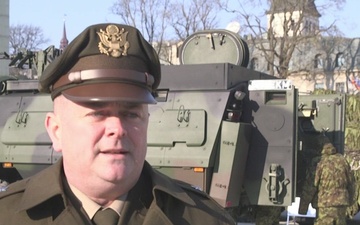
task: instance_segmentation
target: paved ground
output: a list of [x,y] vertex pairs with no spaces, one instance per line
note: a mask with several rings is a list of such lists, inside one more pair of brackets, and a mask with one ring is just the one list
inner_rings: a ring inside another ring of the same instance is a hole
[[[312,218],[296,217],[294,221],[294,219],[290,217],[289,224],[290,225],[313,225],[313,223],[314,219]],[[347,223],[347,225],[360,225],[360,211],[352,220],[348,220]],[[279,224],[283,225],[286,224],[286,211],[284,211],[281,215],[281,221]]]
[[[308,219],[310,218],[305,219],[301,218],[295,218],[295,221],[291,219],[290,218],[289,225],[313,225],[313,219]],[[360,225],[360,220],[358,219],[354,219],[356,220],[351,220],[350,222],[350,219],[347,223],[347,225]],[[286,219],[285,221],[282,221],[278,224],[282,225],[286,225]]]
[[[289,221],[289,225],[313,225],[313,222],[308,221],[306,222],[294,221],[296,222],[292,221]],[[360,225],[360,221],[349,221],[348,220],[347,225]],[[286,225],[286,221],[282,221],[278,224],[281,225]]]
[[[313,225],[314,223],[314,219],[316,215],[316,210],[309,206],[309,209],[306,216],[300,216],[298,213],[298,207],[300,199],[299,197],[296,197],[294,202],[291,206],[287,207],[288,212],[289,211],[289,215],[293,215],[297,217],[290,216],[288,225]],[[351,220],[347,220],[347,225],[360,225],[360,212]],[[281,213],[280,220],[282,222],[278,223],[282,225],[287,224],[287,214],[288,213],[286,210]]]
[[[288,225],[313,225],[314,218],[306,218],[296,217],[295,220],[292,218],[290,218]],[[358,213],[354,218],[353,220],[347,222],[347,225],[360,225],[360,213]],[[286,216],[286,212],[284,213],[282,213],[281,220],[279,224],[280,225],[287,225]],[[256,225],[253,223],[238,223],[238,225]]]

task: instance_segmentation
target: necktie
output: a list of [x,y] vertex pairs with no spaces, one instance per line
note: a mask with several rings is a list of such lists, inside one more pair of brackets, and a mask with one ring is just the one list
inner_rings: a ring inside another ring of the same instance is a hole
[[109,208],[108,208],[104,210],[99,209],[101,210],[97,211],[95,215],[94,214],[93,222],[97,225],[114,225],[118,224],[119,216],[115,211]]

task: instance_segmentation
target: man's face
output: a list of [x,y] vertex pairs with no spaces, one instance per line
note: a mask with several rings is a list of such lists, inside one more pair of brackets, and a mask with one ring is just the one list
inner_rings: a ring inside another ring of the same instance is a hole
[[58,96],[54,101],[54,113],[49,113],[46,120],[46,126],[53,142],[54,150],[62,152],[63,156],[65,174],[70,182],[82,191],[82,186],[95,188],[98,186],[105,188],[121,184],[124,188],[134,185],[140,175],[143,165],[146,153],[146,135],[148,123],[148,106],[145,104],[135,104],[120,102],[112,102],[108,103],[100,102],[77,104],[69,100],[62,96]]

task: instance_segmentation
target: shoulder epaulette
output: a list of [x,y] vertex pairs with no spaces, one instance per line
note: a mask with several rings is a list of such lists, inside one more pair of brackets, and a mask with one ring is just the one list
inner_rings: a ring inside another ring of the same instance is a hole
[[10,185],[6,187],[5,186],[4,191],[0,192],[0,199],[1,199],[8,196],[21,192],[23,192],[25,189],[26,183],[30,180],[28,179],[23,179],[25,180],[20,180],[13,183],[9,184]]
[[204,197],[209,198],[209,195],[200,188],[200,187],[192,185],[188,183],[184,182],[180,180],[174,180],[178,185],[184,189],[200,195]]

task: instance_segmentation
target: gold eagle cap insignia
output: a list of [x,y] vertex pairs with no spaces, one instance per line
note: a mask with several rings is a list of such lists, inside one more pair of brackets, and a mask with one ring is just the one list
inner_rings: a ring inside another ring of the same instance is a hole
[[101,29],[97,33],[100,39],[100,41],[98,45],[100,53],[106,54],[106,55],[114,57],[126,56],[127,55],[127,51],[130,46],[128,41],[127,40],[128,31],[127,30],[126,32],[124,28],[119,29],[116,25],[108,25],[105,30],[105,31]]

